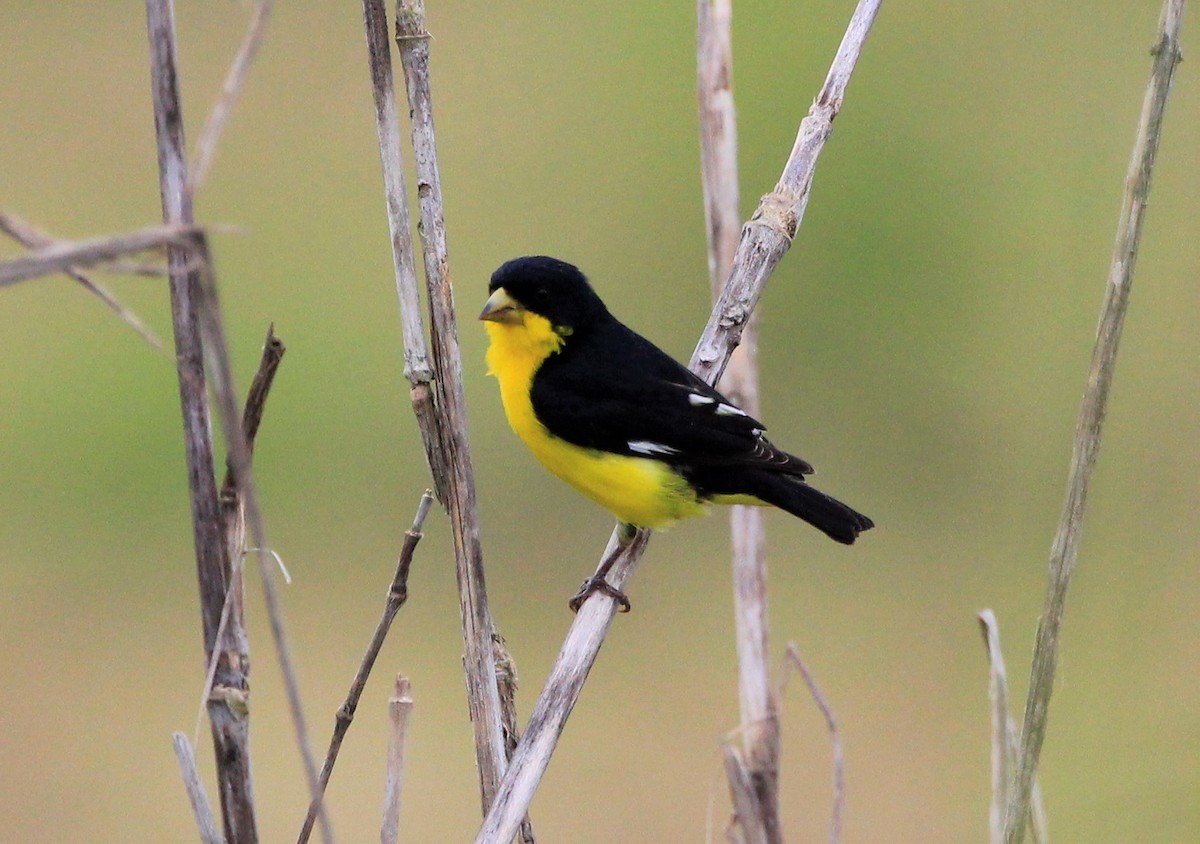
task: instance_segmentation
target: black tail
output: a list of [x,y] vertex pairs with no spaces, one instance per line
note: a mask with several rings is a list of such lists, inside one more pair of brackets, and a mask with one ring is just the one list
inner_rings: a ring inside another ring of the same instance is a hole
[[820,530],[837,542],[849,545],[854,543],[860,533],[875,526],[872,520],[847,505],[809,485],[801,477],[777,472],[752,469],[745,469],[739,472],[724,469],[713,473],[713,480],[721,479],[710,487],[697,477],[699,487],[714,494],[750,494],[793,515]]

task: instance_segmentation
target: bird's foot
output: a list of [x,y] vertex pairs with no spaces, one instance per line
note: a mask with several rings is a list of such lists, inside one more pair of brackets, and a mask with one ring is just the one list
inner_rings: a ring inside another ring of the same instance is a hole
[[637,535],[638,527],[633,524],[625,522],[618,522],[617,531],[619,547],[623,549],[628,548]]
[[600,593],[609,597],[618,603],[619,612],[626,613],[631,610],[631,604],[628,598],[622,591],[608,583],[603,575],[593,575],[584,581],[578,593],[569,600],[569,606],[572,611],[577,613],[587,599],[594,593]]

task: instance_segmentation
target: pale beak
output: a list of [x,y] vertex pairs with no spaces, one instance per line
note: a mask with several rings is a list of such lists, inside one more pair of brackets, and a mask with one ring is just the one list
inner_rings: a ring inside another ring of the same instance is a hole
[[510,296],[502,286],[491,294],[479,316],[479,320],[513,324],[522,322],[524,310],[518,302]]

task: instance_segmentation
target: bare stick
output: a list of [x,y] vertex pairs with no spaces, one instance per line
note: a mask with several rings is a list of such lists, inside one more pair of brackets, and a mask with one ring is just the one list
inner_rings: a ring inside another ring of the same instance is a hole
[[757,797],[755,784],[741,754],[735,749],[731,737],[722,744],[723,760],[733,805],[733,817],[726,831],[726,839],[741,844],[771,844],[767,834],[769,823],[762,813],[763,807]]
[[[163,351],[163,343],[134,313],[119,302],[111,292],[76,267],[67,267],[63,272],[77,282],[86,290],[98,298],[116,314],[119,318],[140,335],[155,349]],[[43,231],[13,214],[0,211],[0,230],[29,249],[37,249],[51,246],[56,240]]]
[[[206,660],[218,646],[217,637],[226,591],[225,579],[229,566],[216,487],[210,417],[200,329],[198,272],[193,269],[195,251],[172,247],[168,254],[173,324],[184,427],[184,436],[192,510]],[[184,191],[185,176],[184,141],[179,104],[173,11],[169,0],[147,0],[147,20],[151,58],[151,75],[164,221],[169,224],[190,225],[193,221],[190,199]],[[230,750],[224,744],[225,737],[237,732],[221,728],[222,711],[210,712],[224,827],[230,844],[258,841],[248,764],[226,765]],[[222,676],[215,679],[216,686],[232,687]],[[234,758],[249,760],[238,750]]]
[[[803,214],[818,154],[829,134],[830,123],[840,109],[846,86],[882,0],[860,0],[821,92],[800,127],[799,135],[776,190],[765,197],[743,233],[729,280],[692,357],[690,368],[713,384],[719,376],[769,276],[790,245]],[[503,780],[499,791],[475,842],[508,842],[524,815],[601,646],[616,609],[615,599],[597,591],[585,601],[574,621]],[[602,559],[603,566],[614,552],[620,554],[606,576],[609,583],[621,590],[634,571],[649,538],[649,531],[638,531],[625,549],[620,549],[618,532],[614,530]]]
[[[1008,805],[1012,782],[1012,773],[1018,749],[1018,740],[1015,723],[1009,712],[1006,668],[1000,642],[999,625],[992,610],[986,609],[978,614],[989,662],[989,696],[991,703],[992,731],[991,754],[992,780],[992,797],[989,812],[990,841],[994,844],[1004,844],[1004,814]],[[1030,820],[1032,836],[1036,844],[1041,844],[1047,840],[1046,823],[1040,786],[1035,776]]]
[[[760,509],[737,505],[730,512],[735,617],[741,718],[741,762],[752,786],[757,809],[753,816],[739,810],[737,819],[744,829],[753,817],[764,824],[758,834],[770,842],[782,841],[778,796],[779,729],[771,687],[769,657],[769,624],[764,525]],[[731,0],[697,0],[699,123],[710,280],[714,302],[731,270],[738,243],[740,226],[735,109],[732,90]],[[742,334],[742,343],[734,353],[720,385],[733,402],[752,416],[759,415],[756,321],[753,317]]]
[[250,69],[265,36],[267,20],[274,0],[259,0],[255,7],[244,39],[225,79],[220,96],[209,114],[197,144],[195,158],[189,174],[188,192],[193,196],[206,179],[222,132],[245,84]]
[[992,794],[989,812],[989,839],[992,844],[1004,844],[1004,813],[1007,808],[1010,779],[1008,730],[1007,726],[1009,718],[1007,680],[1003,654],[1000,647],[998,626],[992,609],[985,609],[977,615],[981,625],[989,662],[989,697],[992,705],[991,710],[992,737],[991,746],[991,776]]
[[1085,393],[1077,422],[1066,500],[1052,548],[1044,609],[1038,626],[1015,785],[1006,815],[1006,839],[1011,844],[1022,842],[1032,787],[1044,738],[1057,659],[1058,642],[1070,577],[1075,564],[1091,474],[1098,454],[1104,418],[1128,301],[1164,113],[1176,66],[1181,59],[1179,39],[1185,0],[1165,0],[1161,17],[1149,84],[1146,91],[1125,186],[1112,261]]
[[[243,597],[245,542],[245,518],[241,498],[236,487],[233,472],[227,468],[219,497],[230,569],[227,588],[216,638],[219,646],[213,650],[201,695],[193,741],[197,742],[202,719],[206,710],[215,704],[234,708],[235,721],[229,726],[241,725],[246,735],[231,738],[226,744],[227,752],[239,752],[248,746],[248,704],[249,640],[244,625]],[[268,329],[259,365],[250,387],[242,416],[242,428],[248,447],[252,450],[270,389],[286,348],[275,335],[273,323]],[[227,672],[228,684],[213,695],[215,677],[219,666]]]
[[399,835],[399,819],[404,769],[404,760],[408,723],[413,705],[410,681],[401,675],[397,675],[394,694],[389,700],[389,736],[385,799],[381,832],[381,844],[397,844]]
[[[251,475],[249,450],[238,418],[227,349],[216,296],[215,276],[203,236],[197,236],[191,249],[171,248],[168,257],[173,318],[179,375],[207,657],[217,645],[216,636],[225,601],[227,579],[231,570],[223,515],[217,502],[204,361],[206,351],[213,367],[214,391],[221,409],[220,419],[229,449],[229,463],[244,504],[247,521],[259,552],[259,568],[267,611],[310,792],[316,792],[316,769],[307,743],[306,730],[267,555],[265,536]],[[170,0],[147,0],[147,22],[151,59],[151,78],[164,220],[169,224],[190,225],[193,221],[191,197],[187,191],[187,168],[178,81],[173,5]],[[214,729],[226,835],[232,844],[257,841],[248,764],[226,770],[220,730]],[[327,843],[333,841],[327,818],[322,813],[322,825]],[[218,671],[214,687],[226,686]],[[227,803],[226,794],[233,795],[237,805]],[[248,762],[248,750],[240,757]]]
[[345,736],[352,722],[367,681],[397,613],[408,599],[407,582],[414,552],[422,536],[422,527],[433,501],[432,491],[426,490],[420,500],[411,528],[406,532],[394,576],[387,595],[383,612],[344,701],[336,714],[334,729],[319,779],[319,793],[311,802],[297,844],[303,844],[308,841],[322,799]]
[[364,25],[371,78],[396,285],[401,317],[404,364],[404,374],[410,383],[410,398],[417,421],[438,500],[445,504],[449,497],[445,486],[449,471],[445,464],[440,440],[432,387],[433,374],[426,345],[408,207],[385,9],[381,0],[364,0]]
[[60,241],[17,258],[0,263],[0,288],[43,276],[65,272],[71,268],[92,266],[122,256],[135,254],[167,246],[179,246],[193,241],[201,232],[195,226],[167,224],[121,235],[103,237],[80,241]]
[[[831,813],[829,837],[830,844],[836,844],[840,839],[845,796],[844,769],[844,755],[840,732],[831,706],[799,653],[797,646],[789,642],[786,654],[786,660],[798,670],[825,721],[830,735],[833,758],[833,803]],[[785,671],[781,696],[785,692],[788,676]]]
[[192,746],[184,734],[177,732],[172,735],[174,748],[203,844],[225,844],[225,840],[216,825],[206,791],[199,775]]
[[425,30],[423,0],[401,0],[396,9],[396,34],[409,103],[420,216],[420,234],[429,304],[440,443],[448,473],[448,508],[451,519],[465,651],[464,663],[470,712],[474,731],[483,812],[491,805],[506,764],[502,708],[499,698],[494,650],[497,640],[488,608],[473,469],[467,427],[467,415],[451,279],[449,269],[440,178],[438,167],[428,62],[430,38]]

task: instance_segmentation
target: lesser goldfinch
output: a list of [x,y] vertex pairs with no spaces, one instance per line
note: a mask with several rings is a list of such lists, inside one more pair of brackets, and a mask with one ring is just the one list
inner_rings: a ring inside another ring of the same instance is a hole
[[[707,510],[708,503],[774,505],[806,521],[839,543],[850,544],[874,523],[869,518],[809,485],[804,477],[814,472],[809,462],[776,448],[764,436],[765,426],[610,313],[578,267],[548,256],[529,256],[505,262],[491,277],[487,302],[480,316],[491,341],[486,355],[490,374],[498,378],[503,405],[511,427],[545,467],[633,528],[660,528]],[[605,591],[628,608],[628,601],[600,577],[572,601],[574,609],[590,591]]]

